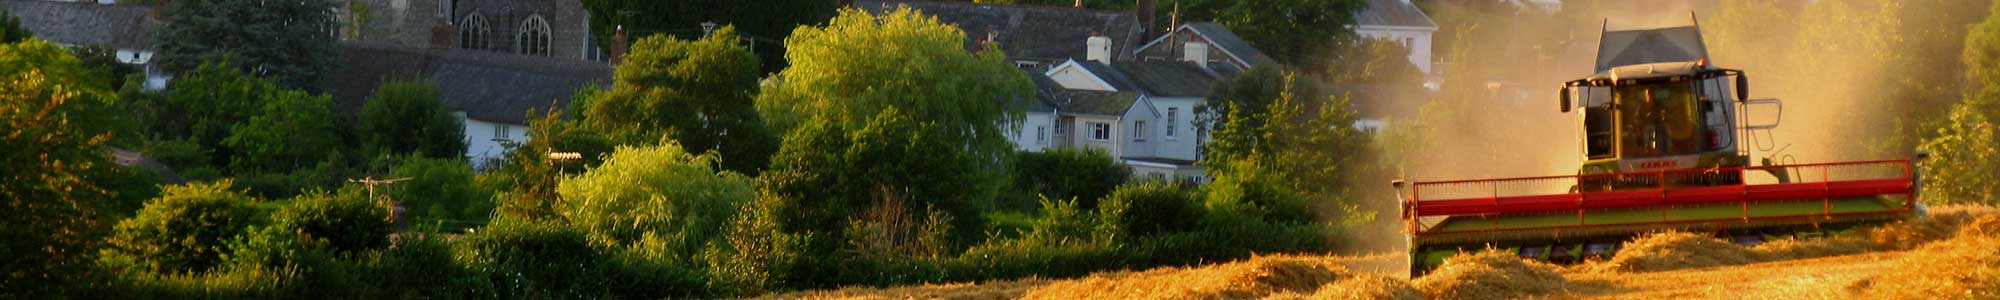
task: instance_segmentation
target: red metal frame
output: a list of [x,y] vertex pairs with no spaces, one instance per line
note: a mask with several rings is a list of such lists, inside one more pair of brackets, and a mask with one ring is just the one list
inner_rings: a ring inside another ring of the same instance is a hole
[[[1770,219],[1820,218],[1905,213],[1913,209],[1916,199],[1912,164],[1908,159],[1864,161],[1789,165],[1672,170],[1602,174],[1419,182],[1413,185],[1404,205],[1403,217],[1412,234],[1423,234],[1417,219],[1421,217],[1562,213],[1576,211],[1580,225],[1480,230],[1476,232],[1520,231],[1559,228],[1584,228],[1606,226],[1661,225],[1730,221],[1741,222]],[[1674,206],[1718,203],[1743,203],[1745,214],[1736,218],[1667,221],[1630,224],[1582,224],[1583,212],[1593,209],[1661,207],[1663,215]],[[1499,187],[1504,184],[1529,184],[1551,182],[1580,182],[1584,180],[1649,179],[1660,186],[1646,189],[1501,196]],[[1738,184],[1714,186],[1667,187],[1668,179],[1733,174],[1739,178],[1750,171],[1779,170],[1796,171],[1819,167],[1819,181],[1764,184]],[[1880,212],[1832,213],[1830,203],[1833,198],[1859,197],[1895,194],[1906,195],[1902,209]],[[1753,217],[1748,216],[1748,203],[1766,201],[1793,201],[1802,199],[1822,199],[1824,209],[1821,213],[1789,216]],[[1423,191],[1426,186],[1481,186],[1491,190],[1483,196],[1425,200]],[[1897,177],[1835,180],[1829,177],[1832,168],[1901,168]]]

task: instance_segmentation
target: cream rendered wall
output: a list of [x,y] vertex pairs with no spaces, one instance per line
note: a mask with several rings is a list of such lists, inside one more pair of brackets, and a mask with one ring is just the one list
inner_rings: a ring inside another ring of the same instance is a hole
[[1431,59],[1432,55],[1432,38],[1435,28],[1415,27],[1363,25],[1356,28],[1356,33],[1364,37],[1388,39],[1400,43],[1406,43],[1406,47],[1410,50],[1408,60],[1427,75],[1432,73]]
[[[1195,106],[1203,102],[1203,98],[1151,98],[1150,102],[1158,113],[1157,121],[1149,121],[1149,123],[1158,123],[1151,130],[1160,142],[1156,143],[1155,150],[1153,156],[1157,157],[1190,160],[1199,160],[1199,148],[1205,141],[1203,137],[1197,136],[1197,125],[1194,121],[1193,111]],[[1174,133],[1173,137],[1167,137],[1167,116],[1170,110],[1178,113],[1174,118]]]
[[[503,158],[507,150],[506,143],[523,143],[528,140],[527,127],[522,125],[490,122],[466,118],[461,112],[459,115],[465,126],[465,134],[467,145],[466,156],[469,162],[476,168],[484,168],[487,162]],[[498,136],[500,128],[506,128],[506,136]]]
[[1021,151],[1038,151],[1056,146],[1055,116],[1048,112],[1029,111],[1025,116],[1023,120],[1008,131],[1008,139]]
[[[1076,147],[1083,147],[1101,149],[1106,151],[1113,157],[1123,157],[1122,144],[1117,142],[1122,135],[1123,126],[1118,126],[1120,120],[1116,117],[1095,115],[1074,115],[1068,126]],[[1090,123],[1103,123],[1110,124],[1110,140],[1096,140],[1092,139]]]
[[[1159,122],[1146,97],[1141,96],[1127,109],[1117,125],[1121,134],[1113,137],[1114,140],[1121,144],[1122,154],[1113,157],[1155,157],[1156,148],[1159,143]],[[1136,126],[1142,126],[1147,127],[1142,129]]]

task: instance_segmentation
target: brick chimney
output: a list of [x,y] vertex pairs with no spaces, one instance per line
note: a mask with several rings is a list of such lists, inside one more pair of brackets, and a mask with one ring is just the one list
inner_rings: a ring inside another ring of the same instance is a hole
[[628,35],[620,24],[616,29],[610,45],[610,62],[614,65],[621,64],[623,56],[627,50]]
[[456,47],[456,30],[454,26],[448,23],[440,21],[434,24],[431,29],[431,35],[430,44],[433,49],[447,49]]

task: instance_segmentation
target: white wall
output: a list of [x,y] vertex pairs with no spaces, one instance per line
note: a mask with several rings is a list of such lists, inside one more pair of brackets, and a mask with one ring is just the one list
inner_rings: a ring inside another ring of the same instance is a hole
[[[1113,140],[1121,144],[1122,154],[1115,157],[1155,157],[1156,147],[1159,143],[1159,122],[1150,106],[1146,97],[1140,97],[1126,111],[1117,125],[1121,134],[1113,137]],[[1142,125],[1146,128],[1138,128]]]
[[1432,28],[1365,25],[1357,27],[1356,32],[1363,37],[1388,39],[1400,43],[1406,43],[1406,47],[1410,49],[1409,61],[1426,74],[1432,74],[1431,57],[1432,34],[1437,30]]
[[1016,145],[1018,151],[1038,151],[1056,146],[1056,137],[1054,115],[1048,112],[1029,111],[1025,116],[1024,120],[1009,131],[1008,136],[1009,141]]
[[[467,147],[466,155],[468,160],[476,168],[483,168],[485,163],[490,160],[502,158],[508,149],[504,146],[503,141],[509,141],[516,143],[527,142],[527,127],[522,125],[490,122],[466,118],[462,112],[458,113],[465,126],[465,136],[467,140]],[[506,128],[505,136],[497,136],[500,132],[499,128]]]
[[[1167,158],[1190,160],[1199,160],[1199,148],[1204,142],[1201,137],[1197,135],[1198,129],[1194,116],[1194,107],[1204,101],[1202,98],[1152,98],[1151,103],[1159,113],[1158,121],[1148,123],[1158,123],[1153,131],[1160,142],[1156,144],[1153,156]],[[1170,111],[1175,113],[1173,129],[1174,133],[1172,137],[1167,137],[1167,118]]]
[[[1125,126],[1119,126],[1119,118],[1108,116],[1086,115],[1075,115],[1067,126],[1075,146],[1093,148],[1105,150],[1114,158],[1123,157],[1121,143],[1116,143],[1125,133],[1121,132]],[[1103,123],[1110,124],[1110,140],[1093,140],[1091,133],[1091,123]]]
[[1094,75],[1081,66],[1071,61],[1053,68],[1045,74],[1060,85],[1067,89],[1116,92],[1117,90],[1099,78],[1097,73]]

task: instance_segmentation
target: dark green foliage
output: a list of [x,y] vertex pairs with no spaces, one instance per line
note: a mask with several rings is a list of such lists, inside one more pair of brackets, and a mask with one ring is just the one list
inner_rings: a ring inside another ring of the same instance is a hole
[[18,17],[11,14],[10,12],[0,11],[0,44],[10,44],[29,39],[34,38],[34,34],[26,29],[20,26]]
[[402,80],[389,80],[382,83],[366,101],[358,118],[360,134],[364,144],[374,150],[369,153],[393,156],[415,153],[434,158],[463,158],[466,147],[463,122],[442,103],[435,85],[426,81]]
[[90,80],[76,58],[53,44],[33,39],[0,45],[0,146],[0,191],[0,199],[4,199],[0,220],[0,260],[0,298],[46,298],[66,292],[90,291],[90,255],[96,251],[96,238],[105,228],[103,203],[115,193],[95,177],[112,166],[100,146],[109,138],[94,120],[97,113],[115,104],[115,99],[102,85]]
[[1120,186],[1099,204],[1100,217],[1120,226],[1122,237],[1146,237],[1194,229],[1201,217],[1201,206],[1189,188],[1173,183],[1157,181],[1149,181]]
[[753,95],[763,74],[757,70],[758,60],[742,44],[733,27],[724,27],[699,40],[684,40],[663,36],[652,36],[635,43],[618,68],[615,81],[610,90],[592,93],[581,115],[585,124],[624,144],[642,145],[662,143],[662,138],[675,141],[693,153],[719,151],[724,168],[740,173],[754,175],[766,165],[770,155],[778,148],[778,138],[765,126],[754,106]]
[[339,55],[335,34],[337,26],[331,1],[195,0],[172,1],[162,17],[168,22],[153,33],[153,43],[158,52],[158,64],[168,72],[183,73],[197,69],[200,65],[226,60],[234,68],[261,78],[271,79],[289,88],[319,90]]
[[274,89],[269,82],[246,76],[222,64],[204,64],[192,71],[180,74],[168,89],[166,98],[170,106],[155,125],[169,137],[187,137],[200,148],[209,150],[210,154],[200,165],[227,166],[236,153],[233,149],[223,148],[223,141],[232,134],[230,128],[259,114],[264,108],[262,98]]
[[430,224],[434,221],[447,221],[451,223],[482,223],[490,217],[496,205],[491,192],[475,184],[475,178],[470,166],[461,159],[438,159],[412,156],[401,159],[391,174],[389,178],[411,178],[386,187],[388,195],[406,207],[413,224]]
[[226,242],[232,240],[254,222],[255,212],[249,205],[255,200],[246,195],[229,190],[231,184],[225,181],[211,184],[195,184],[167,187],[160,197],[149,201],[136,216],[118,223],[115,231],[108,241],[109,248],[104,258],[112,265],[153,273],[168,273],[205,272],[221,265]]
[[481,274],[468,269],[454,259],[454,244],[443,235],[432,233],[399,234],[392,242],[393,246],[374,259],[375,269],[371,271],[382,276],[375,288],[378,298],[409,299],[452,299],[491,298],[493,285]]
[[262,95],[260,109],[247,119],[230,127],[230,134],[222,142],[222,146],[234,154],[229,161],[229,167],[239,173],[262,172],[288,172],[316,166],[337,153],[339,142],[336,138],[330,98],[325,95],[310,95],[303,92],[273,89]]
[[[1205,101],[1195,109],[1196,121],[1208,131],[1213,132],[1220,130],[1233,109],[1242,109],[1245,116],[1256,116],[1267,112],[1270,105],[1284,93],[1289,92],[1305,99],[1323,99],[1326,93],[1310,82],[1300,82],[1288,85],[1287,78],[1292,72],[1273,66],[1259,66],[1226,80],[1216,82]],[[1263,118],[1241,118],[1246,126],[1261,126]]]
[[[522,144],[511,147],[500,167],[489,174],[493,181],[498,181],[495,188],[506,192],[497,199],[500,203],[499,214],[504,217],[515,217],[542,220],[556,217],[554,207],[560,196],[556,194],[556,188],[564,175],[578,173],[603,161],[605,155],[614,150],[614,143],[596,132],[572,122],[565,122],[560,112],[541,114],[529,111],[529,136],[534,137]],[[582,155],[581,161],[550,161],[547,154],[553,152],[575,152]]]
[[822,24],[848,2],[833,0],[788,0],[754,1],[713,0],[657,1],[583,0],[582,4],[590,16],[590,32],[596,35],[593,40],[608,44],[616,29],[622,26],[633,39],[660,34],[687,39],[697,38],[703,34],[701,23],[714,22],[720,26],[735,26],[746,38],[745,42],[754,43],[756,54],[762,61],[773,62],[764,66],[758,73],[771,73],[784,68],[785,48],[781,40],[790,35],[798,26]]
[[314,248],[325,247],[336,253],[350,255],[387,246],[388,235],[392,229],[387,219],[387,208],[378,206],[359,189],[348,189],[336,194],[321,192],[309,193],[293,199],[289,205],[274,213],[272,227],[284,233],[296,235],[298,239]]
[[1017,198],[1003,204],[1004,207],[1027,208],[1021,206],[1033,204],[1033,200],[1037,195],[1055,199],[1077,199],[1084,209],[1093,209],[1097,207],[1097,202],[1131,177],[1131,170],[1102,150],[1093,148],[1057,148],[1034,152],[1020,152],[1013,155],[1013,192]]
[[1322,71],[1321,65],[1327,61],[1323,54],[1348,47],[1342,43],[1351,43],[1357,38],[1347,26],[1355,24],[1354,14],[1365,9],[1368,4],[1366,0],[1241,0],[1218,12],[1215,17],[1215,22],[1226,26],[1257,48],[1282,62]]
[[462,249],[466,264],[476,272],[487,274],[499,297],[505,299],[557,299],[604,298],[609,287],[604,259],[592,245],[584,233],[554,222],[528,221],[509,221],[495,223],[464,237]]

